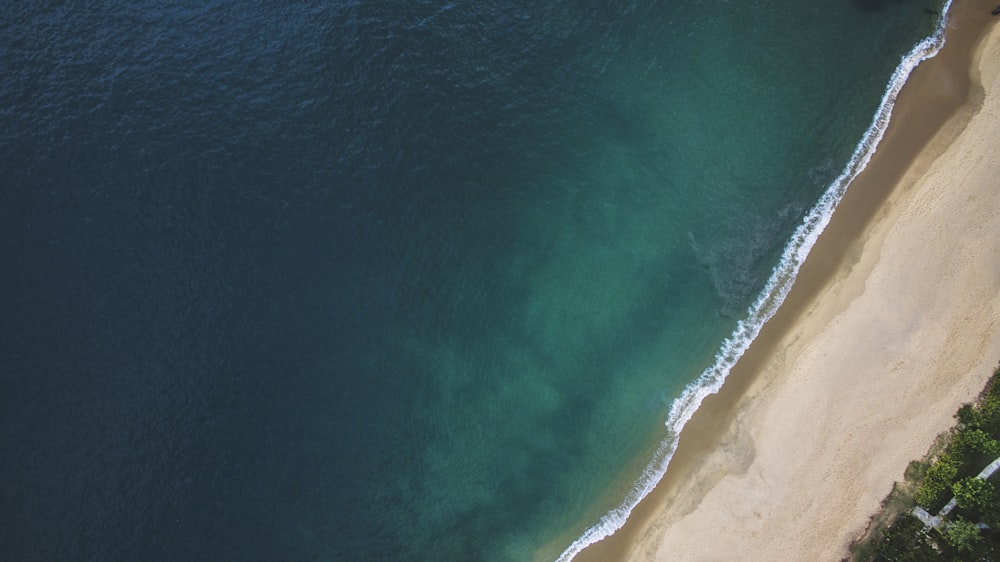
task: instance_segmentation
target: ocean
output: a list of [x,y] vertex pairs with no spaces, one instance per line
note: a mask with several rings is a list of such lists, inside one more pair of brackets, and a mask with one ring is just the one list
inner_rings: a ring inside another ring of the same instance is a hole
[[14,2],[0,17],[0,389],[0,560],[562,560],[617,528],[666,467],[677,431],[705,392],[715,389],[783,292],[853,172],[862,167],[895,96],[921,40],[940,31],[940,0],[497,2],[109,2]]

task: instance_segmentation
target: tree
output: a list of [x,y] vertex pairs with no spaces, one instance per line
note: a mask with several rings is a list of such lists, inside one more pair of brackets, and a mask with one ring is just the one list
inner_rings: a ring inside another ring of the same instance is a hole
[[982,510],[987,509],[993,504],[996,493],[994,485],[992,483],[977,477],[969,477],[960,480],[954,484],[953,489],[957,504],[960,508],[974,510]]
[[994,435],[1000,434],[1000,384],[995,377],[991,382],[990,389],[977,407],[978,415],[976,420],[981,428],[988,433]]
[[947,541],[960,552],[968,552],[974,549],[977,544],[982,540],[981,531],[977,525],[958,516],[956,521],[952,522],[948,527],[944,534]]
[[928,510],[941,505],[934,505],[944,501],[944,494],[950,490],[960,467],[960,461],[945,453],[929,469],[915,497],[916,502]]
[[995,457],[1000,455],[1000,443],[981,429],[967,429],[958,433],[955,438],[952,446],[961,456],[971,452],[981,453],[990,457]]
[[927,541],[927,531],[924,525],[920,520],[908,513],[903,513],[895,520],[875,546],[874,552],[870,555],[860,554],[853,559],[858,560],[892,561],[896,562],[924,562],[940,559],[939,554]]
[[977,408],[970,404],[964,404],[959,410],[957,416],[960,423],[970,429],[981,429],[983,425],[983,416],[981,411]]

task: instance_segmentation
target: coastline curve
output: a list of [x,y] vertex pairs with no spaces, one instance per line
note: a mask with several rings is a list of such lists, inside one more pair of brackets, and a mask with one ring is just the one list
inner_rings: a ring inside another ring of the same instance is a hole
[[732,334],[722,342],[712,364],[672,402],[666,421],[667,437],[660,442],[650,461],[617,507],[609,511],[587,529],[559,555],[556,562],[568,562],[588,547],[612,535],[622,528],[634,509],[663,479],[677,446],[681,431],[708,396],[718,393],[731,370],[747,350],[765,325],[775,314],[789,293],[800,269],[852,182],[868,165],[887,129],[897,97],[914,69],[922,62],[936,56],[945,43],[952,0],[946,0],[934,32],[917,43],[901,60],[894,71],[872,120],[843,170],[830,184],[793,233],[764,288],[749,308],[745,318],[739,321]]

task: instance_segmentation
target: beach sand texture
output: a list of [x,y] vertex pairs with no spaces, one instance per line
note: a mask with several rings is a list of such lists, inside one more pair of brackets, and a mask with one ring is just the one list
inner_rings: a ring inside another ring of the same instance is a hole
[[947,43],[939,56],[918,68],[902,92],[889,130],[873,161],[851,189],[806,264],[788,300],[741,361],[720,394],[709,398],[685,430],[667,476],[619,535],[584,552],[578,559],[687,560],[838,560],[846,556],[850,542],[858,537],[911,460],[922,457],[936,436],[952,425],[955,409],[977,396],[1000,358],[1000,29],[989,19],[989,2],[974,1],[955,3]]

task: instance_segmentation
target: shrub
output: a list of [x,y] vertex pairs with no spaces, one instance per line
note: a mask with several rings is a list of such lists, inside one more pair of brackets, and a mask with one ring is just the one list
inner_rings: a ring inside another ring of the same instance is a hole
[[944,496],[952,490],[952,485],[962,464],[950,455],[944,454],[931,466],[914,498],[917,503],[927,509],[931,509],[945,500]]
[[983,418],[982,413],[979,409],[974,407],[970,404],[965,404],[958,411],[957,416],[960,423],[967,428],[972,429],[981,429],[983,425]]

